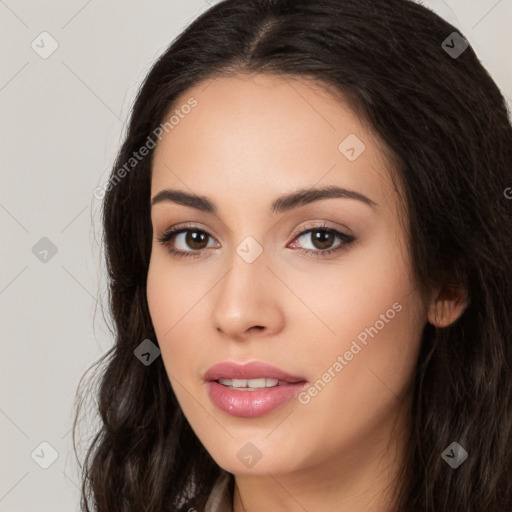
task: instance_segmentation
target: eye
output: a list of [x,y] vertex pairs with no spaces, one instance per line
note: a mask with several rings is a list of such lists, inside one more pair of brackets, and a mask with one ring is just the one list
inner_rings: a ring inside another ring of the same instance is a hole
[[[166,247],[169,253],[178,257],[200,257],[207,249],[212,247],[208,242],[210,238],[213,239],[210,234],[205,231],[194,226],[182,226],[177,228],[172,228],[166,231],[161,237],[157,238],[158,242]],[[297,244],[294,240],[309,239],[312,248],[299,247],[296,249],[309,255],[320,256],[325,256],[345,249],[357,239],[353,236],[349,235],[331,227],[324,225],[320,225],[303,230],[296,234],[290,247],[295,248]],[[215,243],[213,247],[219,247],[218,242]],[[333,248],[333,243],[338,242]]]
[[[338,230],[324,225],[321,225],[301,231],[295,236],[294,240],[303,239],[310,242],[310,248],[299,247],[298,250],[307,254],[318,256],[325,256],[341,250],[345,249],[357,239],[353,236],[342,232]],[[333,245],[338,239],[338,244],[333,246]],[[297,244],[293,242],[291,246],[293,247]]]
[[[183,226],[181,227],[167,230],[162,236],[157,239],[159,243],[167,247],[168,252],[179,257],[196,257],[201,255],[207,248],[212,247],[208,245],[208,239],[212,237],[205,231],[193,226]],[[187,250],[188,246],[191,250]]]

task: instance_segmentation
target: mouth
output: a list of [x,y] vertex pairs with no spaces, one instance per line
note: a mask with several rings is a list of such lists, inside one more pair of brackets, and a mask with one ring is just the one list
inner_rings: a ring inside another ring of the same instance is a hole
[[308,384],[304,377],[292,375],[274,366],[259,362],[252,362],[244,365],[231,362],[224,362],[213,367],[207,371],[203,378],[207,386],[209,397],[213,404],[224,412],[232,416],[239,417],[251,418],[267,414],[284,404],[299,393]]

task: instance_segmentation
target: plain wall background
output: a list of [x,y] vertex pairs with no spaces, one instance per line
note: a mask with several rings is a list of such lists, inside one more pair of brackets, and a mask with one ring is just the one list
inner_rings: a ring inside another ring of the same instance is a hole
[[[45,512],[78,511],[80,481],[72,445],[71,429],[75,391],[82,373],[111,346],[112,340],[102,315],[106,287],[101,252],[100,201],[93,196],[94,189],[105,184],[124,133],[124,127],[138,86],[157,57],[194,18],[214,3],[203,0],[110,1],[88,0],[40,2],[24,0],[0,0],[0,25],[2,61],[0,72],[1,159],[0,170],[0,224],[1,228],[0,307],[1,343],[0,370],[0,512]],[[463,33],[512,106],[512,0],[426,0],[422,2],[456,26]],[[56,52],[43,59],[31,46],[44,55],[55,43],[47,36],[37,37],[46,30],[58,44]],[[41,442],[48,442],[59,455],[46,470],[38,465],[51,462],[52,450]],[[47,261],[39,260],[45,253],[33,254],[48,249]]]

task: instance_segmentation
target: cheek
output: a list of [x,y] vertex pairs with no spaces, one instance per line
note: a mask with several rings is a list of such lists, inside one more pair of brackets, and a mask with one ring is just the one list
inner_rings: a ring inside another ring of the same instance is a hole
[[[349,451],[356,447],[365,447],[370,439],[374,440],[394,435],[390,426],[402,409],[417,360],[422,331],[421,306],[413,293],[398,300],[400,296],[389,291],[378,298],[373,296],[369,307],[369,301],[363,302],[364,307],[352,308],[352,316],[341,318],[333,325],[338,335],[336,342],[324,342],[302,349],[308,350],[312,379],[309,386],[299,397],[298,410],[293,422],[283,426],[282,436],[279,441],[283,447],[289,442],[288,450],[293,450],[293,444],[308,446],[312,463],[319,463],[333,453]],[[288,440],[286,433],[294,432],[293,443]],[[322,436],[311,436],[312,433],[322,432]],[[384,314],[384,321],[379,315]]]
[[204,274],[200,277],[196,271],[188,269],[184,266],[180,267],[180,263],[175,263],[169,255],[157,247],[151,257],[147,280],[147,294],[148,304],[155,329],[162,337],[161,341],[165,342],[167,337],[172,337],[173,332],[184,322],[190,322],[190,315],[196,314],[195,306],[208,288],[208,284],[203,281]]
[[[173,379],[183,382],[194,380],[200,381],[200,377],[196,371],[198,354],[204,353],[208,335],[205,331],[204,319],[207,314],[205,296],[216,281],[213,270],[205,268],[200,272],[191,268],[186,269],[186,264],[175,263],[165,252],[156,250],[152,256],[148,270],[147,287],[147,296],[149,311],[159,344],[164,365],[174,387]],[[180,389],[175,389],[177,394]]]
[[394,416],[405,401],[410,381],[413,376],[420,346],[422,327],[421,306],[412,294],[402,300],[389,303],[387,297],[382,302],[382,307],[358,312],[358,317],[353,316],[349,324],[339,321],[337,326],[340,336],[335,346],[319,345],[310,361],[315,367],[315,377],[311,385],[299,399],[303,407],[303,412],[300,416],[305,431],[321,429],[333,439],[331,447],[354,443],[358,444],[371,437]]
[[[296,321],[302,334],[297,350],[310,356],[309,360],[316,385],[311,387],[311,395],[303,398],[312,417],[334,417],[337,424],[346,424],[348,409],[350,421],[365,423],[374,413],[377,417],[382,407],[391,406],[406,389],[415,367],[427,313],[409,273],[409,263],[399,243],[392,243],[397,238],[383,234],[372,237],[371,244],[343,259],[341,264],[330,269],[330,273],[309,275],[300,294],[309,290],[308,300],[323,324],[297,316]],[[326,332],[329,327],[328,336],[316,337],[316,343],[312,343],[315,332]],[[345,407],[339,408],[341,396]]]
[[[310,351],[313,338],[323,344],[315,346],[315,353],[318,348],[335,346],[336,350],[347,350],[352,340],[362,333],[361,338],[365,337],[365,329],[377,325],[378,332],[391,336],[396,335],[399,340],[405,333],[400,334],[402,319],[407,316],[419,320],[412,325],[407,324],[413,331],[419,329],[422,311],[415,286],[410,276],[410,263],[396,233],[376,229],[367,239],[361,240],[360,244],[350,248],[337,259],[326,263],[309,262],[299,269],[288,266],[281,269],[284,281],[293,283],[293,292],[303,301],[310,311],[299,303],[293,315],[293,323],[300,325],[300,331],[308,334],[300,337],[302,350]],[[396,310],[401,306],[402,311],[399,315]]]
[[198,367],[202,357],[208,353],[204,325],[197,319],[206,314],[204,308],[205,301],[200,300],[212,285],[199,280],[198,272],[179,271],[177,266],[165,256],[158,255],[151,260],[148,272],[147,287],[148,306],[159,345],[163,364],[175,396],[185,416],[200,439],[210,448],[216,444],[223,432],[202,406],[198,406],[206,397],[203,383]]
[[166,260],[165,256],[157,255],[151,259],[148,271],[147,286],[147,296],[149,311],[161,351],[164,364],[170,376],[174,375],[188,353],[186,349],[190,346],[188,337],[180,345],[180,350],[176,350],[179,343],[179,333],[183,323],[187,321],[187,310],[191,310],[192,292],[193,287],[184,285],[185,274],[174,271],[172,263]]

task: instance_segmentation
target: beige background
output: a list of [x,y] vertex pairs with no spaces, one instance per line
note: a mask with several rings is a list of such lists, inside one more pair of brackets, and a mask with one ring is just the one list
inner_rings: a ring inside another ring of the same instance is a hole
[[[79,481],[70,432],[74,397],[80,375],[112,344],[102,313],[105,285],[101,263],[99,203],[92,190],[104,184],[124,132],[124,127],[135,92],[152,63],[182,29],[209,5],[205,0],[130,1],[62,0],[49,2],[0,0],[0,25],[2,61],[0,72],[0,223],[1,229],[0,306],[1,346],[0,369],[0,512],[69,512],[79,510]],[[424,4],[460,28],[512,105],[512,0],[424,0]]]

